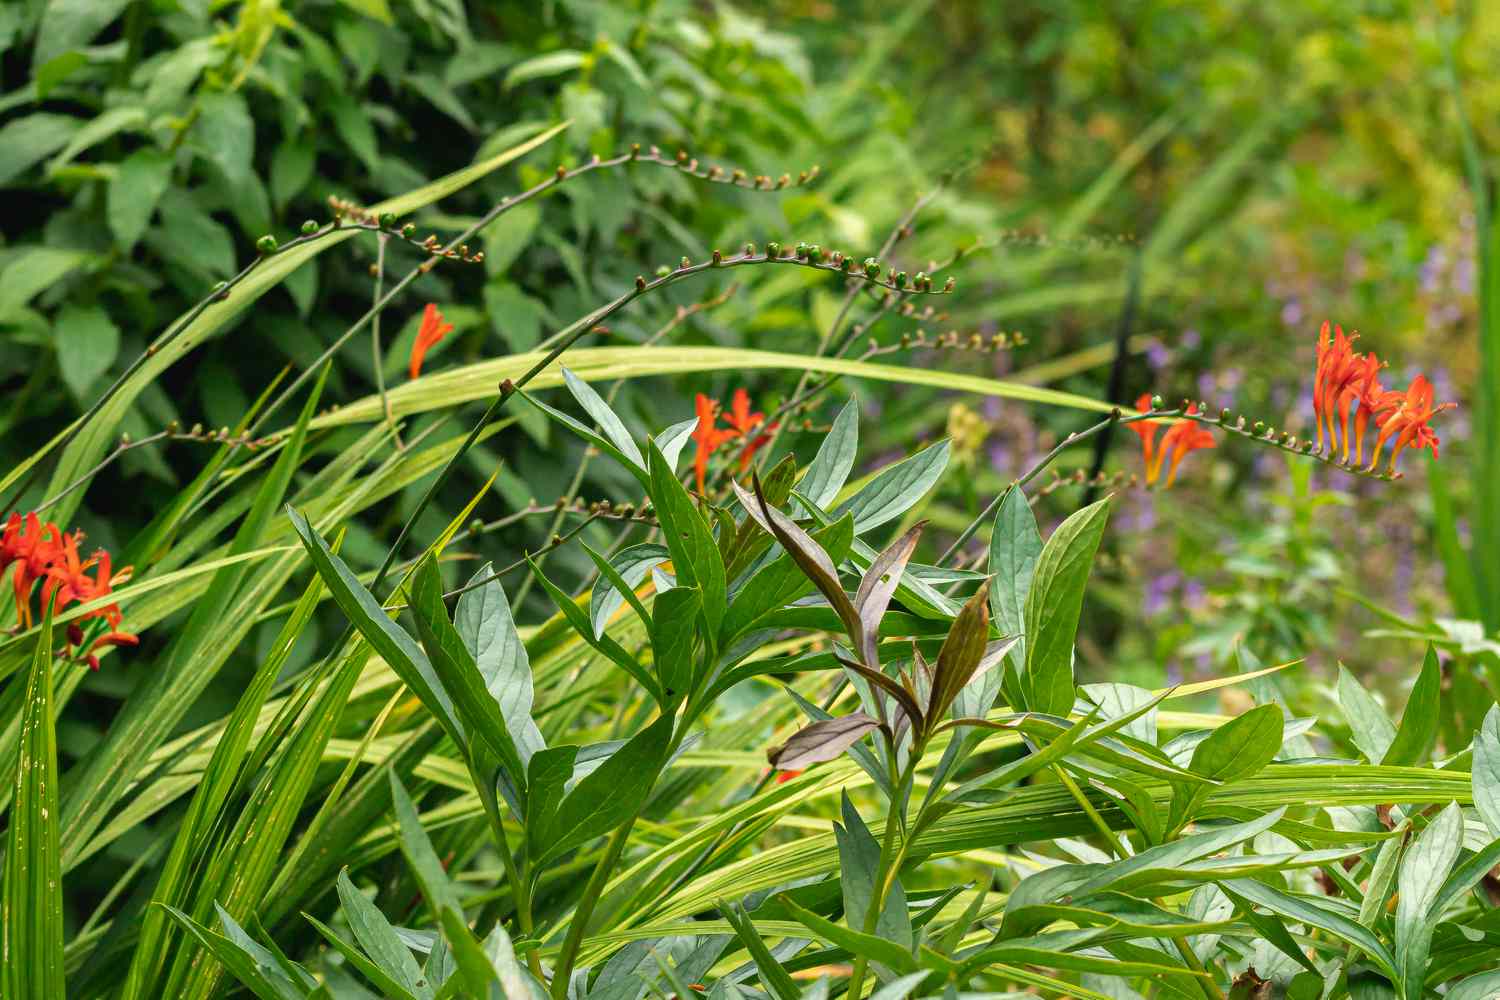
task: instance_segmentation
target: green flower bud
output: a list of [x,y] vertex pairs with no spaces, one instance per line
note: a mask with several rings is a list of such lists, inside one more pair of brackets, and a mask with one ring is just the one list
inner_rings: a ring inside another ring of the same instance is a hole
[[274,236],[268,234],[258,239],[255,244],[257,251],[263,255],[269,255],[275,253],[278,248],[278,243]]
[[320,227],[317,221],[310,219],[304,222],[301,227],[302,234],[307,235],[312,235],[316,233]]

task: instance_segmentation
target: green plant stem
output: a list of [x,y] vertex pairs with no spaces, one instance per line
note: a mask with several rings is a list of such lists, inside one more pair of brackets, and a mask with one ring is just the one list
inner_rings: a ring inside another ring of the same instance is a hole
[[550,990],[553,1000],[566,1000],[568,986],[589,920],[622,853],[635,822],[635,816],[613,831],[603,854],[595,868],[573,913],[567,935],[555,966]]
[[[894,785],[885,827],[873,891],[862,929],[864,934],[872,934],[876,931],[888,889],[894,885],[900,865],[906,854],[907,846],[904,841],[898,852],[896,842],[903,817],[907,784],[912,780],[921,752],[914,746],[907,767]],[[858,956],[855,962],[846,996],[852,1000],[860,1000],[868,963],[866,956]]]

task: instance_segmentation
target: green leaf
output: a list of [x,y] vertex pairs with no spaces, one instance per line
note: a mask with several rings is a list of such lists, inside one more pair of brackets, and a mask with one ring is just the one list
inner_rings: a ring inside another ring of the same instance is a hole
[[717,638],[725,614],[727,585],[724,566],[717,545],[709,527],[656,444],[648,441],[649,492],[655,513],[661,525],[662,537],[670,552],[679,584],[697,588],[701,593],[701,611],[709,639]]
[[311,180],[315,168],[316,152],[313,136],[304,133],[286,138],[277,148],[272,158],[269,182],[270,196],[279,208],[283,207],[306,187]]
[[1073,647],[1091,564],[1103,534],[1109,508],[1109,497],[1077,511],[1063,522],[1049,538],[1038,557],[1024,607],[1024,633],[1027,638],[1026,665],[1021,680],[1027,710],[1065,716],[1071,712],[1075,698],[1072,664]]
[[364,638],[418,697],[459,747],[468,746],[466,730],[455,710],[453,703],[428,658],[416,641],[394,622],[344,562],[332,553],[320,535],[302,514],[288,506],[288,516],[312,563],[342,611]]
[[431,912],[437,916],[446,907],[462,912],[462,906],[455,888],[432,845],[415,807],[399,777],[393,771],[389,774],[393,809],[399,826],[401,851],[421,887],[423,899]]
[[81,153],[123,131],[139,131],[146,125],[147,117],[145,109],[138,106],[123,106],[109,109],[93,119],[70,138],[70,140],[47,165],[48,175],[54,174],[69,164]]
[[859,405],[857,399],[851,398],[840,411],[821,443],[817,453],[798,483],[798,491],[824,509],[834,500],[848,478],[857,454]]
[[1470,976],[1451,986],[1444,995],[1444,1000],[1494,1000],[1495,996],[1500,995],[1500,969]]
[[218,167],[232,187],[246,183],[251,173],[255,141],[255,127],[245,98],[238,92],[212,91],[199,96],[199,116],[191,131],[191,144],[207,159]]
[[950,442],[944,440],[884,469],[831,512],[834,519],[848,512],[854,515],[856,535],[860,535],[903,514],[918,502],[940,478],[947,465],[950,452]]
[[[738,637],[754,629],[765,616],[781,609],[811,591],[814,585],[790,553],[785,551],[759,570],[737,590],[724,620],[721,647],[726,648]],[[841,563],[848,553],[854,538],[852,517],[847,515],[836,522],[812,532],[810,536],[827,554],[834,565]]]
[[1194,750],[1188,769],[1204,777],[1227,783],[1256,773],[1273,760],[1282,743],[1285,720],[1278,705],[1262,705],[1248,711],[1213,730]]
[[629,471],[648,491],[651,487],[649,478],[644,468],[632,461],[628,455],[618,449],[612,441],[568,415],[536,399],[527,392],[521,391],[520,397],[549,417],[615,460]]
[[53,602],[47,602],[26,680],[20,714],[19,757],[14,779],[5,845],[3,898],[0,913],[0,935],[4,956],[0,969],[4,996],[13,1000],[51,1000],[65,996],[63,953],[64,936],[62,871],[60,862],[57,754],[52,687]]
[[738,903],[727,903],[721,900],[716,904],[720,912],[731,925],[742,943],[748,951],[759,973],[761,983],[775,1000],[800,1000],[802,993],[788,972],[775,958],[765,944],[742,905]]
[[[670,559],[670,553],[664,546],[654,543],[639,543],[625,548],[609,557],[609,564],[615,574],[630,588],[638,586],[652,569]],[[609,621],[624,603],[625,598],[606,576],[595,582],[590,598],[590,617],[595,636],[602,635]]]
[[541,838],[552,831],[558,806],[562,799],[567,782],[572,779],[579,747],[571,745],[564,745],[539,751],[531,759],[528,770],[528,799],[525,819],[530,853],[539,858],[544,844]]
[[1406,824],[1402,823],[1390,838],[1383,842],[1377,852],[1365,885],[1364,894],[1359,910],[1358,923],[1373,930],[1380,919],[1387,911],[1387,902],[1394,884],[1405,839]]
[[[841,823],[834,822],[834,831],[839,857],[839,877],[846,922],[850,930],[865,933],[880,871],[880,845],[868,828],[845,791],[841,793]],[[899,880],[893,882],[881,908],[873,933],[905,956],[905,962],[883,958],[878,960],[896,971],[911,971],[914,966],[911,954],[913,931],[905,892]]]
[[128,5],[128,0],[49,0],[45,7],[32,56],[32,67],[34,71],[66,52],[86,46],[122,13]]
[[146,230],[162,196],[170,185],[173,166],[172,157],[152,147],[145,147],[134,152],[120,163],[108,186],[106,209],[106,217],[117,246],[123,251],[130,251]]
[[224,936],[203,927],[186,914],[174,907],[163,905],[165,913],[181,926],[234,975],[238,981],[262,1000],[302,1000],[307,994],[287,978],[269,953],[261,949],[262,955],[254,954]]
[[470,580],[464,593],[460,595],[454,613],[454,626],[475,662],[487,689],[499,706],[507,728],[523,764],[546,743],[531,716],[534,698],[533,679],[527,651],[518,634],[508,599],[490,564],[485,564]]
[[580,379],[564,365],[560,367],[568,388],[576,400],[596,422],[604,434],[627,459],[638,468],[644,468],[645,462],[631,434],[607,403],[584,381]]
[[539,865],[595,837],[604,835],[636,815],[649,797],[659,774],[666,763],[673,729],[673,716],[664,713],[610,756],[603,764],[580,780],[559,804],[556,813],[545,827],[538,831],[534,847]]
[[303,913],[303,917],[347,960],[349,964],[381,991],[385,997],[397,1000],[423,1000],[431,994],[418,995],[409,990],[403,983],[386,972],[384,968],[365,955],[360,949],[310,914]]
[[1340,913],[1300,896],[1295,896],[1264,883],[1248,879],[1237,879],[1219,883],[1226,893],[1267,909],[1280,916],[1324,931],[1366,953],[1389,978],[1396,979],[1395,960],[1376,936],[1369,930]]
[[702,604],[702,595],[696,587],[678,586],[658,594],[654,602],[650,631],[654,664],[664,697],[670,705],[686,695],[695,687],[694,640],[699,631],[698,619]]
[[535,577],[577,635],[589,645],[625,671],[645,688],[659,704],[664,703],[664,699],[654,678],[634,657],[607,634],[596,635],[587,616],[573,599],[548,578],[534,560],[528,557],[528,562]]
[[66,144],[84,124],[83,120],[71,116],[44,112],[39,112],[8,122],[0,131],[0,186],[5,186]]
[[103,308],[97,306],[82,306],[68,305],[58,316],[54,330],[55,344],[61,376],[77,398],[84,399],[96,381],[113,365],[119,350],[120,332]]
[[559,50],[526,60],[512,67],[505,76],[504,89],[508,90],[525,82],[568,73],[583,67],[588,58],[585,53],[574,50]]
[[1413,766],[1426,763],[1430,757],[1436,742],[1440,720],[1441,672],[1435,648],[1429,644],[1420,673],[1410,695],[1394,740],[1380,763],[1387,765],[1404,765]]
[[[448,618],[435,554],[430,552],[419,562],[412,580],[411,607],[418,631],[441,690],[446,692],[465,729],[479,737],[503,765],[514,783],[524,791],[526,766],[511,735],[499,702],[488,687],[489,679],[482,674],[469,648]],[[465,754],[473,754],[470,746],[460,745]]]
[[1471,783],[1474,806],[1493,838],[1500,838],[1500,704],[1490,708],[1480,729],[1474,736],[1471,770]]
[[393,17],[387,0],[340,0],[343,5],[359,13],[388,25],[394,24]]
[[80,251],[51,247],[27,246],[11,256],[0,274],[0,318],[5,317],[29,303],[32,298],[49,288],[90,260],[90,255]]
[[1384,759],[1396,737],[1396,728],[1384,710],[1344,666],[1340,662],[1337,691],[1339,703],[1350,726],[1352,740],[1369,762],[1378,763]]
[[1014,654],[1019,662],[1025,662],[1025,607],[1036,565],[1044,546],[1035,517],[1022,489],[1015,484],[1008,488],[996,512],[990,543],[988,570],[991,576],[991,613],[1003,634],[1023,636]]
[[[791,916],[818,936],[858,957],[862,957],[900,973],[911,973],[919,967],[910,950],[899,943],[901,939],[891,940],[880,934],[869,934],[851,927],[842,927],[799,905],[786,895],[777,898],[777,903],[787,909]],[[848,890],[846,883],[845,894],[847,900]],[[851,926],[856,922],[850,919]]]
[[340,872],[337,881],[337,889],[342,911],[356,940],[370,960],[407,992],[418,997],[431,996],[431,990],[426,988],[421,971],[410,949],[397,934],[384,915],[349,879],[346,872]]
[[1451,803],[1437,815],[1408,847],[1402,859],[1397,880],[1397,906],[1395,916],[1395,956],[1405,996],[1413,1000],[1421,998],[1436,915],[1432,910],[1457,859],[1463,841],[1464,823],[1462,812],[1457,803]]

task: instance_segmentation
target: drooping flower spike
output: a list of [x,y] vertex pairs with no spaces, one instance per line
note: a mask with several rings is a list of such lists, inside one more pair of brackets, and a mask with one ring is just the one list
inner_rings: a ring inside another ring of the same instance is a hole
[[[0,578],[14,564],[12,583],[19,628],[30,628],[34,621],[31,600],[36,584],[41,581],[40,596],[44,606],[53,601],[58,611],[70,604],[91,602],[110,594],[113,587],[130,573],[129,567],[113,573],[111,555],[102,548],[85,560],[79,552],[82,532],[64,533],[55,523],[43,522],[35,512],[24,514],[12,513],[0,538]],[[117,604],[113,603],[90,611],[69,625],[65,636],[68,647],[81,647],[87,640],[88,648],[79,650],[85,661],[97,669],[97,651],[110,646],[135,645],[138,637],[121,629],[123,617]],[[106,628],[90,641],[81,623],[102,619]]]
[[[1138,420],[1127,425],[1140,437],[1142,444],[1146,484],[1155,485],[1160,478],[1163,465],[1167,466],[1167,477],[1164,486],[1169,487],[1173,484],[1180,463],[1192,451],[1216,447],[1216,441],[1210,432],[1192,420],[1181,420],[1169,427],[1161,439],[1159,449],[1156,440],[1160,425],[1158,420]],[[1150,393],[1139,396],[1136,406],[1138,411],[1144,413],[1152,410]],[[1186,413],[1195,415],[1198,411],[1196,404],[1188,406]]]
[[441,313],[434,304],[430,303],[425,306],[418,334],[411,351],[409,363],[409,377],[413,379],[418,378],[427,351],[454,329],[452,325],[445,322]]
[[1378,378],[1384,363],[1372,352],[1363,355],[1352,348],[1358,334],[1346,336],[1340,326],[1331,327],[1326,321],[1319,330],[1313,394],[1314,415],[1318,428],[1317,451],[1331,459],[1337,451],[1340,463],[1357,467],[1363,463],[1364,441],[1372,418],[1381,431],[1365,471],[1374,472],[1387,440],[1396,439],[1386,474],[1396,476],[1396,458],[1407,447],[1430,448],[1436,458],[1439,439],[1429,426],[1429,421],[1444,410],[1457,406],[1453,402],[1434,406],[1432,384],[1422,375],[1417,375],[1405,392],[1383,388]]

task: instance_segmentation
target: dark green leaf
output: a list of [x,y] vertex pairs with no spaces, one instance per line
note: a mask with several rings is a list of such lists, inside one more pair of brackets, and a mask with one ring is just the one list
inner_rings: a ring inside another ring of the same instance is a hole
[[873,528],[899,517],[917,503],[939,479],[947,466],[951,443],[945,440],[885,469],[832,511],[835,518],[851,512],[854,516],[856,536]]
[[798,491],[821,507],[826,508],[835,498],[847,479],[857,455],[859,405],[857,399],[851,398],[840,411],[829,431],[824,437],[814,458],[797,484]]
[[[418,565],[412,581],[411,607],[420,637],[442,689],[446,691],[466,729],[483,740],[505,767],[513,782],[524,790],[525,766],[507,727],[507,721],[469,649],[448,618],[436,556],[430,552]],[[461,749],[471,752],[467,744]]]
[[119,330],[102,307],[69,305],[58,315],[54,329],[55,342],[61,377],[78,399],[86,398],[97,380],[108,371],[117,357],[120,343]]
[[659,774],[666,763],[673,729],[673,717],[663,714],[608,758],[602,765],[579,781],[560,803],[550,823],[538,831],[533,847],[541,864],[595,837],[602,836],[634,817],[649,797]]
[[343,561],[332,553],[325,542],[302,514],[288,506],[288,516],[311,561],[340,608],[364,638],[418,697],[459,746],[467,746],[466,730],[455,711],[452,701],[420,645],[393,621]]
[[[876,882],[880,875],[880,845],[859,815],[846,791],[841,796],[841,822],[833,825],[839,856],[839,877],[846,922],[851,930],[866,933],[872,901],[876,892]],[[893,946],[910,960],[913,941],[913,931],[905,891],[897,878],[886,895],[872,933]],[[900,964],[881,959],[884,965],[900,970]]]
[[1380,763],[1386,765],[1404,765],[1413,766],[1427,763],[1435,746],[1440,718],[1439,709],[1441,685],[1441,672],[1435,648],[1429,644],[1420,673],[1408,699],[1396,736]]
[[707,637],[712,641],[717,637],[725,613],[727,588],[725,570],[717,545],[708,525],[654,441],[648,443],[649,492],[656,515],[661,525],[662,537],[672,556],[673,569],[681,586],[696,586],[702,595],[701,610],[706,626]]
[[337,881],[337,889],[342,911],[356,940],[368,958],[407,993],[420,997],[432,995],[425,986],[421,971],[409,947],[402,941],[381,911],[354,885],[345,872],[340,872]]
[[440,914],[445,906],[461,912],[462,908],[457,891],[434,849],[412,801],[399,777],[392,771],[390,777],[393,810],[397,819],[400,835],[400,848],[421,888],[424,901],[434,915]]
[[1075,700],[1072,665],[1073,646],[1080,617],[1084,592],[1094,554],[1101,540],[1109,508],[1108,497],[1074,513],[1060,525],[1047,541],[1038,557],[1024,608],[1026,646],[1026,663],[1021,682],[1027,709],[1057,715],[1068,715]]
[[1381,763],[1396,737],[1396,728],[1384,710],[1341,663],[1337,689],[1339,704],[1350,727],[1353,742],[1371,763]]
[[171,157],[151,146],[137,150],[120,163],[109,185],[107,195],[107,220],[117,246],[123,251],[129,251],[145,232],[161,198],[170,184],[173,165]]
[[468,587],[459,597],[454,613],[454,626],[477,666],[486,688],[499,706],[507,728],[523,764],[545,743],[531,715],[534,697],[532,673],[527,651],[518,634],[508,599],[490,564],[484,564],[469,582]]
[[650,632],[656,671],[664,695],[670,704],[685,696],[694,687],[694,640],[698,632],[698,619],[703,597],[695,587],[678,586],[658,594],[654,602]]

